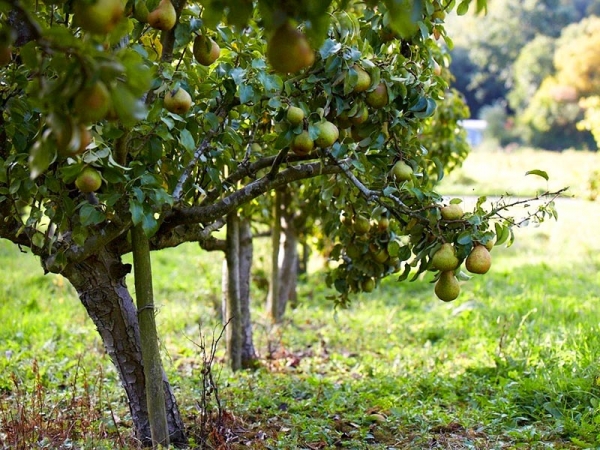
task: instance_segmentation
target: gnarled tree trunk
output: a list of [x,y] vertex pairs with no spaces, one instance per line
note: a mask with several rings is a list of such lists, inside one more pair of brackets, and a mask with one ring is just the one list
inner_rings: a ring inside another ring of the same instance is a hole
[[[81,301],[97,328],[109,356],[116,367],[128,398],[128,402],[137,438],[147,447],[152,444],[146,397],[144,372],[140,342],[140,334],[136,307],[126,285],[125,278],[130,269],[122,263],[119,255],[103,248],[97,255],[91,257],[80,263],[68,265],[63,273],[77,291]],[[187,443],[183,424],[171,386],[163,371],[168,428],[171,442],[176,445],[183,445]]]

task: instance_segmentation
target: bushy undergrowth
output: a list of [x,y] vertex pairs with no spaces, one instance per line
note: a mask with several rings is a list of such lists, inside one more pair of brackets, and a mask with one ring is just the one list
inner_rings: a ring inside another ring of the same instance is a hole
[[[559,222],[517,232],[517,244],[509,249],[494,249],[492,271],[463,283],[460,299],[448,305],[436,299],[428,277],[413,283],[397,283],[391,278],[372,294],[357,297],[349,310],[333,310],[322,272],[314,272],[300,288],[300,304],[288,312],[284,325],[274,328],[261,315],[265,292],[254,289],[255,340],[263,359],[260,370],[233,374],[222,364],[222,342],[212,369],[217,380],[221,404],[205,404],[220,421],[207,442],[214,448],[268,448],[495,449],[600,448],[600,323],[597,313],[600,289],[600,248],[593,236],[598,213],[593,203],[578,202],[559,205]],[[0,440],[3,448],[136,448],[125,400],[116,375],[89,320],[71,288],[59,276],[43,275],[35,259],[5,242],[0,242]],[[207,438],[199,432],[202,391],[202,336],[208,342],[221,331],[215,307],[219,300],[221,255],[202,253],[197,246],[189,245],[155,254],[157,316],[165,365],[177,394],[194,447]]]

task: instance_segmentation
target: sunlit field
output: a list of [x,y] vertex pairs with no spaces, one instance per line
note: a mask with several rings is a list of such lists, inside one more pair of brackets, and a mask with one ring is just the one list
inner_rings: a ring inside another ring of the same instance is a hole
[[[557,201],[558,221],[517,230],[514,246],[494,248],[492,271],[463,282],[461,296],[453,303],[437,301],[428,275],[410,284],[388,279],[374,293],[358,295],[348,310],[335,310],[329,300],[324,269],[317,263],[300,286],[299,306],[288,311],[284,325],[273,329],[262,315],[266,291],[253,287],[255,342],[263,360],[258,371],[233,374],[223,365],[223,342],[219,343],[212,370],[218,381],[221,427],[207,442],[207,448],[305,449],[563,449],[600,448],[600,244],[596,234],[600,216],[599,203],[586,200],[585,179],[598,163],[597,155],[571,152],[556,154],[528,152],[474,152],[465,163],[463,172],[448,178],[442,187],[443,194],[467,196],[466,205],[480,192],[490,195],[523,195],[570,185],[576,198]],[[58,275],[44,275],[35,258],[6,242],[0,242],[0,448],[136,448],[128,412],[117,378],[92,325],[68,284]],[[214,397],[202,405],[202,342],[209,344],[221,331],[216,305],[220,302],[221,254],[204,252],[192,244],[153,254],[158,322],[165,367],[176,390],[193,448],[201,448],[200,409],[207,406],[218,417],[219,409]],[[256,269],[269,267],[264,257],[265,242],[258,242]],[[523,174],[532,168],[548,171],[550,182]],[[465,180],[468,173],[472,180],[460,186],[451,180]]]

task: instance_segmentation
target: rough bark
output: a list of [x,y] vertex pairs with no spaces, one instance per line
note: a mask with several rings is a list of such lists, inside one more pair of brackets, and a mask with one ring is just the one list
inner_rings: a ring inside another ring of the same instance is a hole
[[[81,301],[97,328],[109,356],[116,367],[122,384],[126,392],[136,435],[143,445],[151,445],[151,438],[145,389],[145,382],[140,342],[140,334],[136,307],[128,290],[125,279],[128,270],[122,262],[119,255],[106,249],[78,264],[69,264],[62,274],[68,279],[77,291]],[[187,443],[183,424],[172,389],[163,372],[169,434],[173,444],[181,446]]]
[[138,309],[138,317],[140,332],[140,339],[144,369],[149,420],[153,447],[169,446],[169,438],[166,413],[163,377],[164,370],[162,365],[156,327],[151,262],[149,241],[140,224],[131,230],[135,279],[136,300]]
[[233,212],[227,215],[226,251],[227,269],[227,282],[226,323],[228,323],[226,333],[227,353],[231,369],[235,371],[242,368],[241,360],[242,348],[242,324],[240,300],[240,290],[239,275],[240,271],[239,246],[239,224],[240,220],[237,212]]
[[[283,319],[287,305],[296,301],[296,292],[298,273],[298,240],[297,231],[294,225],[294,213],[286,208],[282,215],[282,229],[280,246],[279,269],[278,313]],[[287,201],[283,203],[289,204]]]
[[250,223],[249,219],[244,219],[240,222],[239,241],[239,275],[240,297],[240,304],[242,332],[242,347],[241,360],[242,368],[254,368],[257,366],[258,358],[253,342],[253,335],[250,308],[250,291],[251,273],[253,254],[253,241]]

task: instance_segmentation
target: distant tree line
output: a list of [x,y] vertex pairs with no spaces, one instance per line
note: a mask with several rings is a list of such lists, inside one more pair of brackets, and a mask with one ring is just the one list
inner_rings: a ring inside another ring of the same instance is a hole
[[500,2],[490,2],[487,16],[468,17],[466,27],[464,20],[456,21],[454,17],[448,17],[449,29],[455,27],[451,71],[456,77],[454,85],[464,95],[473,117],[489,120],[488,132],[503,145],[513,142],[554,150],[569,148],[597,149],[600,141],[600,30],[600,0],[534,0],[525,2],[518,0],[507,0]]

